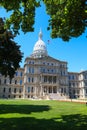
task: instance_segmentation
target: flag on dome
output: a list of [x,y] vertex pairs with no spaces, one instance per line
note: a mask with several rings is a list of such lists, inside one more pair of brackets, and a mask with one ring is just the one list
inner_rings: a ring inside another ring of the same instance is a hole
[[48,45],[50,42],[50,40],[48,40]]

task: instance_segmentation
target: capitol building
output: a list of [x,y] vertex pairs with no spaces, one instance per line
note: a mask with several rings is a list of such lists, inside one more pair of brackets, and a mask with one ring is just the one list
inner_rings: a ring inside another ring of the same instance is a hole
[[26,57],[25,61],[24,66],[23,68],[19,68],[15,73],[14,77],[11,81],[9,78],[9,76],[5,77],[1,75],[0,76],[0,98],[13,98],[32,99],[54,99],[58,100],[63,99],[86,99],[87,97],[87,71],[75,72],[68,72],[67,62],[65,61],[61,61],[52,57],[48,55],[48,52],[45,44],[43,40],[42,39],[42,34],[41,30],[40,30],[37,42],[35,43],[32,54],[28,57]]

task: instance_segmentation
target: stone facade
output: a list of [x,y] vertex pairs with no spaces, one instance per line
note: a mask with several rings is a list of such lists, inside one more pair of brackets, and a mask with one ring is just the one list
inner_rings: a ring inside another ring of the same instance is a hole
[[81,71],[83,72],[76,73],[72,72],[68,72],[69,84],[69,97],[72,98],[78,98],[83,99],[87,98],[87,71]]
[[5,77],[1,75],[0,76],[0,98],[20,98],[45,99],[58,99],[77,98],[83,99],[87,98],[87,71],[79,72],[81,73],[68,72],[67,67],[67,62],[58,60],[53,58],[54,57],[49,56],[47,51],[46,46],[42,39],[42,33],[40,30],[39,37],[39,38],[34,47],[33,52],[30,56],[25,59],[25,61],[24,68],[19,68],[16,72],[13,79],[11,80],[10,81],[9,76]]

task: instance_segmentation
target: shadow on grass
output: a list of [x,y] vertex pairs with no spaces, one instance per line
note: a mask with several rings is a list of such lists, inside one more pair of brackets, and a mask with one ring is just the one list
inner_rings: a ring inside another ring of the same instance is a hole
[[40,112],[47,111],[51,108],[49,106],[45,105],[7,105],[1,104],[0,107],[0,114],[4,114],[13,113],[28,114],[32,112]]
[[65,130],[63,129],[70,130],[87,130],[87,116],[83,115],[84,116],[80,115],[76,114],[77,115],[65,115],[64,117],[64,114],[61,118],[60,120],[60,118],[46,119],[38,119],[31,117],[14,118],[8,119],[0,118],[0,130],[36,130],[34,129],[39,130]]

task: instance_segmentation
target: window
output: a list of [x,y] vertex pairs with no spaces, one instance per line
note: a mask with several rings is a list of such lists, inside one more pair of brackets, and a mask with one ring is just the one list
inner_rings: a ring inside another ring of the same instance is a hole
[[30,87],[28,87],[28,94],[30,91]]
[[68,78],[69,78],[70,81],[71,77],[70,74]]
[[44,93],[48,92],[47,91],[47,87],[44,87]]
[[48,82],[51,83],[52,83],[52,77],[50,75],[48,78]]
[[22,91],[20,87],[19,92],[20,94]]
[[32,86],[31,88],[31,92],[33,92],[34,91]]
[[23,74],[21,71],[20,74],[21,78]]
[[71,88],[71,83],[69,81],[69,85]]
[[73,94],[75,94],[75,90],[73,90]]
[[47,82],[47,76],[44,76],[44,82]]
[[8,95],[8,98],[10,98],[10,95]]
[[74,79],[74,75],[72,75],[72,79]]
[[21,98],[21,95],[19,95],[19,98]]
[[87,93],[87,88],[86,90],[86,95]]
[[15,80],[15,84],[17,84],[17,80]]
[[49,68],[47,71],[49,72]]
[[22,85],[22,80],[20,80],[20,85]]
[[32,82],[34,82],[34,78],[32,76]]
[[87,82],[83,83],[86,85],[84,86],[87,86]]
[[14,93],[16,93],[16,88],[14,88]]
[[66,93],[66,88],[64,88],[64,93]]
[[53,88],[53,93],[57,93],[57,87],[55,85]]
[[31,68],[30,69],[29,67],[28,72],[31,73]]
[[53,79],[53,83],[56,83],[56,76],[54,76]]
[[52,93],[52,87],[49,87],[49,93]]
[[18,72],[16,72],[15,75],[18,76]]
[[51,72],[53,73],[54,71],[52,68]]
[[6,92],[6,88],[4,88],[3,90],[4,94]]
[[9,88],[9,93],[11,93],[11,88]]
[[4,84],[6,84],[6,79],[4,79]]
[[63,71],[63,75],[65,75],[65,71]]
[[87,75],[84,75],[84,79],[87,79]]
[[61,77],[62,75],[62,70],[61,72]]
[[30,82],[30,76],[28,79],[28,82]]
[[45,68],[43,68],[43,73],[45,73]]
[[12,83],[12,79],[10,79],[10,85]]
[[34,73],[34,68],[32,68],[32,73]]
[[75,87],[75,83],[72,83],[72,86]]
[[31,64],[31,61],[29,61],[29,64]]
[[34,61],[32,61],[32,64],[34,64]]

